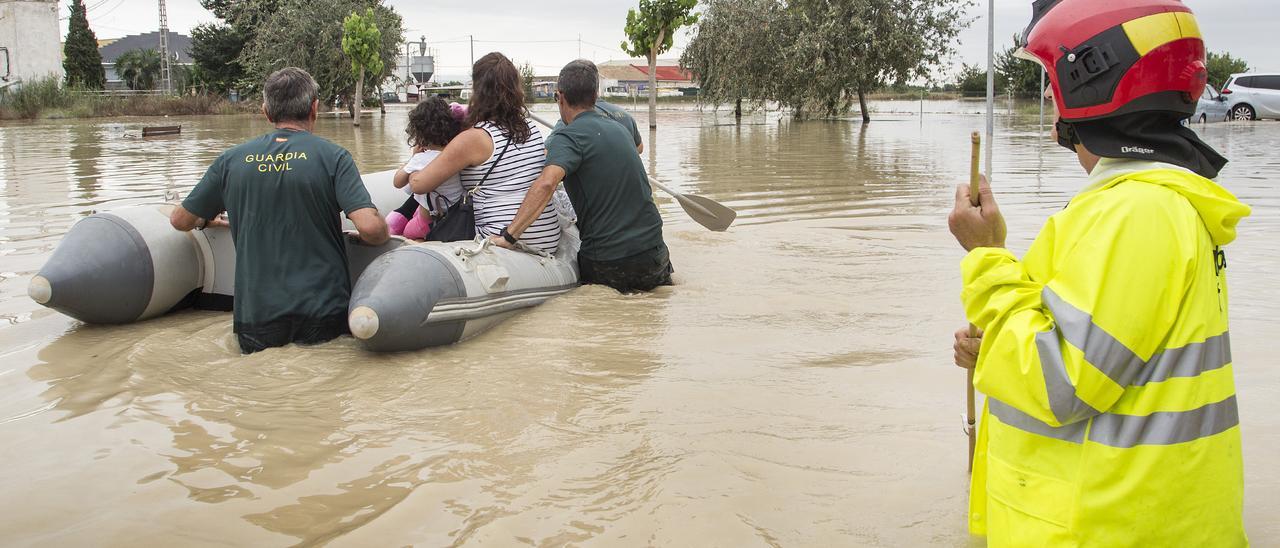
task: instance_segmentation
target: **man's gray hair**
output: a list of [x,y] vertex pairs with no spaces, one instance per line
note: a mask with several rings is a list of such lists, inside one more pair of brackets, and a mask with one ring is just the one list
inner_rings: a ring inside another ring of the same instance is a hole
[[557,88],[569,106],[581,108],[594,106],[598,97],[599,77],[598,69],[593,62],[583,59],[578,59],[567,64],[560,72],[558,77]]
[[287,67],[271,73],[265,80],[263,96],[264,108],[269,119],[274,123],[308,121],[311,112],[312,104],[318,97],[318,85],[312,76],[303,69],[295,67]]

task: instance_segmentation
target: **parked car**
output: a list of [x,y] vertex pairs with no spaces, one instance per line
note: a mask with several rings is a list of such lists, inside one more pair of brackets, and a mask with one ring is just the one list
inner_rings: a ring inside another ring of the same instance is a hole
[[388,91],[382,93],[382,102],[387,104],[398,103],[402,102],[397,92]]
[[1280,73],[1249,73],[1232,75],[1223,87],[1222,94],[1228,98],[1228,104],[1231,119],[1235,120],[1280,119]]
[[1189,121],[1193,123],[1223,122],[1229,119],[1230,108],[1227,102],[1228,98],[1222,95],[1211,85],[1206,85],[1205,90],[1198,102],[1196,111]]

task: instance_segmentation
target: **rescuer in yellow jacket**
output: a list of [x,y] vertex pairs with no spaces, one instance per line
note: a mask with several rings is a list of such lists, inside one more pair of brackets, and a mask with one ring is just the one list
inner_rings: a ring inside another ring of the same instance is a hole
[[989,187],[984,187],[978,208],[970,205],[968,187],[960,187],[949,225],[968,253],[963,262],[963,302],[968,318],[983,334],[970,339],[965,328],[956,334],[957,365],[975,367],[974,386],[986,396],[971,484],[969,531],[987,537],[990,546],[1247,546],[1242,520],[1243,478],[1238,414],[1229,341],[1225,246],[1234,240],[1236,224],[1250,209],[1212,180],[1227,161],[1178,122],[1192,113],[1205,83],[1204,45],[1191,12],[1178,0],[1038,0],[1019,55],[1046,66],[1059,115],[1055,139],[1077,154],[1090,179],[1064,210],[1051,217],[1021,261],[1004,248],[1005,226]]

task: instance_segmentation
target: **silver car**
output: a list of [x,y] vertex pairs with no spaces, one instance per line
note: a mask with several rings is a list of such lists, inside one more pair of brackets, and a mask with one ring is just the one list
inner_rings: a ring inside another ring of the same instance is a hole
[[1188,121],[1195,123],[1221,122],[1229,120],[1230,109],[1227,102],[1228,98],[1222,95],[1211,85],[1206,85],[1205,90],[1198,102],[1196,112]]
[[1250,73],[1232,75],[1225,85],[1221,95],[1227,96],[1231,119],[1236,120],[1280,119],[1280,73]]

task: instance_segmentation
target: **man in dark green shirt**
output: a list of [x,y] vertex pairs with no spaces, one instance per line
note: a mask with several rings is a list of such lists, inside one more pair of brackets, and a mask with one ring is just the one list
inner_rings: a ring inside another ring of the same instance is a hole
[[316,82],[304,70],[290,67],[271,74],[264,84],[264,113],[277,129],[226,151],[216,159],[187,198],[171,214],[171,224],[180,231],[202,228],[227,211],[236,251],[234,330],[244,354],[291,343],[312,344],[323,342],[345,333],[350,288],[346,251],[338,212],[344,212],[354,223],[362,241],[375,246],[388,240],[387,227],[371,200],[350,154],[343,148],[312,134],[318,106]]
[[527,194],[514,220],[501,234],[493,239],[496,244],[511,247],[544,207],[561,179],[577,214],[582,244],[579,253],[579,269],[582,282],[608,285],[622,292],[647,291],[662,285],[671,285],[672,268],[662,233],[662,220],[652,197],[652,191],[632,134],[616,121],[597,110],[598,71],[590,61],[578,60],[570,63],[559,73],[557,100],[564,125],[547,138],[548,155],[544,169]]
[[[637,153],[643,153],[644,148],[640,132],[637,124],[634,119],[624,108],[597,98],[594,106],[596,111],[622,125],[631,135],[634,141]],[[554,128],[557,131],[564,127],[564,120],[558,120]]]

